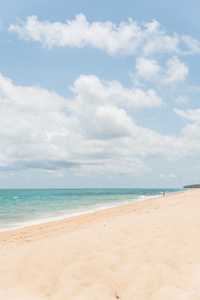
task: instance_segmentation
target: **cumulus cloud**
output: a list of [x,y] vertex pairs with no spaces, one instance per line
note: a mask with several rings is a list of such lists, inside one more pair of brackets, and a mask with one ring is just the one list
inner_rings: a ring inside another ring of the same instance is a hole
[[[52,172],[59,174],[70,172],[84,176],[91,174],[118,174],[135,176],[141,172],[146,172],[150,169],[141,161],[145,157],[163,157],[167,159],[181,158],[194,153],[194,146],[197,140],[190,138],[191,143],[186,143],[189,133],[187,131],[183,132],[183,136],[178,138],[170,135],[163,135],[149,129],[140,127],[136,124],[131,112],[131,108],[141,108],[146,107],[150,109],[161,105],[162,101],[154,91],[144,91],[137,89],[125,89],[120,83],[115,81],[109,82],[101,80],[97,77],[83,75],[76,79],[72,87],[74,95],[73,99],[65,99],[52,91],[48,91],[38,86],[17,86],[9,79],[0,75],[0,171],[10,173],[18,170],[41,169],[52,176]],[[198,144],[195,151],[200,151]]]
[[[32,159],[36,160],[45,159],[48,155],[49,159],[54,159],[58,157],[56,143],[59,143],[59,140],[66,139],[71,133],[73,126],[73,119],[67,118],[63,112],[66,108],[66,102],[64,98],[53,92],[48,91],[38,87],[18,86],[14,85],[11,80],[0,75],[0,123],[1,153],[11,161],[15,161],[15,159]],[[62,155],[66,158],[67,154],[62,154],[60,154],[62,158]]]
[[[39,87],[23,86],[17,86],[9,79],[0,74],[0,137],[1,141],[0,150],[0,170],[8,172],[12,171],[32,169],[42,169],[48,171],[55,171],[64,169],[77,174],[87,174],[93,172],[101,173],[105,172],[107,173],[116,172],[122,174],[128,173],[135,174],[141,170],[147,170],[144,164],[138,159],[133,157],[123,146],[131,143],[127,141],[121,142],[128,137],[131,138],[138,129],[133,120],[124,109],[117,106],[125,105],[127,98],[132,103],[126,90],[121,85],[114,83],[102,83],[97,77],[92,77],[82,76],[75,81],[73,89],[75,96],[73,100],[69,100],[65,99],[54,92],[50,92]],[[116,98],[118,90],[121,90],[120,98]],[[99,87],[98,92],[92,89]],[[119,163],[120,158],[123,162]],[[96,81],[97,85],[93,86]],[[114,91],[116,85],[116,91]]]
[[167,62],[167,70],[166,75],[163,79],[163,83],[166,84],[168,84],[180,82],[184,81],[189,71],[189,68],[185,65],[186,64],[182,62],[176,57],[172,57],[174,58],[170,58]]
[[192,123],[194,124],[187,124],[182,130],[182,131],[186,138],[187,136],[187,140],[194,141],[195,141],[195,145],[193,145],[199,149],[200,130],[200,128],[198,124],[196,123]]
[[134,82],[137,83],[141,78],[147,80],[156,84],[157,85],[168,85],[172,84],[174,85],[184,81],[189,72],[189,69],[184,62],[181,62],[177,57],[173,57],[167,60],[166,63],[166,67],[161,67],[158,62],[154,59],[150,59],[142,57],[138,57],[136,60],[136,72],[135,74],[131,74]]
[[186,148],[190,149],[189,153],[188,151],[188,156],[190,151],[190,155],[193,147],[193,155],[198,155],[198,151],[200,151],[200,142],[199,144],[200,136],[200,109],[189,109],[185,111],[178,109],[174,109],[175,113],[176,113],[180,116],[191,122],[185,125],[182,130],[183,138],[184,136]]
[[75,82],[71,90],[75,93],[75,100],[70,103],[71,111],[78,117],[80,124],[81,122],[82,133],[91,138],[106,139],[119,137],[132,136],[135,134],[136,128],[134,121],[126,111],[131,108],[152,107],[158,107],[162,105],[162,100],[159,98],[154,90],[149,90],[145,91],[138,89],[126,89],[117,81],[107,82],[109,81],[102,81],[96,76],[91,76],[81,75]]
[[[28,17],[26,22],[23,22],[19,25],[11,25],[9,30],[18,33],[24,40],[32,40],[41,42],[43,46],[51,48],[55,46],[59,47],[68,46],[81,48],[89,45],[98,49],[107,51],[108,53],[113,54],[121,50],[134,52],[138,46],[139,43],[138,38],[140,35],[140,29],[135,22],[129,19],[129,23],[120,23],[119,27],[110,22],[94,22],[90,24],[82,13],[76,16],[75,20],[68,20],[64,24],[59,22],[51,23],[47,21],[39,22],[36,16],[32,16]],[[129,49],[125,49],[127,44],[129,44]]]
[[78,100],[80,105],[80,103],[85,102],[90,103],[90,105],[102,105],[107,103],[124,106],[131,108],[131,107],[135,108],[150,107],[158,107],[162,105],[162,99],[158,96],[154,90],[150,89],[143,91],[142,89],[132,88],[128,89],[123,87],[118,81],[106,81],[100,80],[97,76],[91,75],[81,75],[75,82],[72,88],[73,92],[77,95],[77,102]]
[[157,61],[153,59],[149,59],[142,57],[138,57],[136,61],[136,67],[137,73],[139,76],[144,78],[144,79],[152,81],[156,79],[159,74],[161,68],[160,67]]
[[112,55],[117,53],[130,54],[142,53],[146,56],[152,55],[156,53],[162,53],[175,54],[179,53],[186,54],[193,54],[200,53],[200,42],[189,36],[180,36],[176,33],[170,36],[163,30],[161,28],[160,24],[155,20],[149,23],[144,23],[141,25],[131,19],[126,22],[121,22],[118,26],[110,21],[104,22],[95,22],[89,23],[84,15],[85,14],[78,14],[74,20],[68,20],[64,23],[56,22],[52,23],[48,21],[39,21],[36,15],[27,17],[26,21],[20,21],[19,24],[13,24],[9,27],[9,31],[12,32],[17,33],[22,39],[40,42],[45,47],[51,48],[54,47],[63,47],[65,46],[81,48],[86,46],[90,46],[106,52]]

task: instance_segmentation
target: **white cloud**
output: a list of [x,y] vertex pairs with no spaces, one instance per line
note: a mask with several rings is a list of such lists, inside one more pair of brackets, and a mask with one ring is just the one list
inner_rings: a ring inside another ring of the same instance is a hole
[[[52,159],[57,158],[57,148],[56,143],[70,135],[73,127],[73,119],[66,118],[63,112],[66,108],[66,102],[64,98],[53,92],[48,92],[48,91],[38,87],[24,87],[14,85],[11,80],[0,75],[0,125],[1,153],[6,156],[8,160],[21,159],[29,160],[30,159],[37,160],[46,158],[47,156]],[[64,151],[64,149],[60,154],[61,158]],[[65,159],[68,155],[64,155]]]
[[136,60],[136,73],[134,74],[130,74],[132,77],[134,84],[136,84],[141,85],[140,80],[141,78],[149,81],[154,83],[156,85],[162,85],[177,84],[184,81],[189,72],[189,68],[185,65],[185,63],[180,61],[177,57],[173,57],[167,60],[166,64],[168,68],[162,67],[158,63],[155,59],[151,59],[143,57],[138,57]]
[[84,102],[90,103],[91,106],[109,104],[120,105],[131,108],[131,107],[135,108],[148,107],[158,107],[162,105],[162,99],[158,97],[155,91],[149,88],[146,92],[141,89],[133,88],[129,89],[125,88],[117,81],[101,81],[97,76],[91,75],[92,76],[81,75],[75,82],[72,88],[73,92],[77,95],[77,101],[79,101],[79,105]]
[[9,29],[10,32],[17,33],[22,39],[29,40],[38,41],[45,47],[51,48],[54,47],[62,47],[66,46],[79,48],[87,46],[91,46],[100,50],[105,51],[112,55],[117,53],[132,54],[141,53],[146,56],[153,55],[157,53],[163,53],[176,54],[180,53],[185,54],[191,54],[200,53],[200,42],[189,36],[179,36],[176,32],[172,36],[167,35],[165,31],[160,29],[160,25],[155,19],[150,23],[145,23],[141,26],[131,19],[126,22],[121,22],[118,26],[110,21],[104,22],[97,22],[89,23],[83,14],[78,14],[74,20],[67,20],[66,23],[44,21],[42,22],[38,21],[37,16],[28,16],[26,22],[21,21],[18,25],[12,24]]
[[[39,22],[36,16],[32,16],[28,17],[26,22],[23,22],[19,25],[10,25],[10,31],[18,33],[24,40],[32,40],[40,42],[45,46],[50,48],[55,46],[59,47],[68,46],[81,48],[90,45],[101,50],[104,50],[111,54],[122,50],[126,52],[127,51],[135,52],[139,42],[138,38],[140,35],[140,29],[135,22],[129,19],[129,23],[120,23],[119,27],[110,22],[93,22],[90,25],[83,14],[80,14],[76,16],[75,20],[68,20],[64,24],[59,22],[51,23],[47,21],[43,22]],[[130,49],[125,49],[128,43]]]
[[170,53],[168,54],[176,53],[180,52],[179,45],[180,42],[178,34],[174,33],[174,35],[172,36],[167,35],[164,30],[160,30],[160,24],[155,20],[153,20],[152,23],[144,23],[147,30],[143,32],[144,34],[143,39],[144,37],[143,53],[148,56],[157,53]]
[[176,57],[172,57],[174,58],[170,58],[167,62],[167,66],[168,68],[166,74],[166,75],[163,79],[163,83],[166,84],[171,84],[179,82],[184,81],[189,71],[189,68],[185,65],[186,64],[182,62]]
[[[137,126],[131,114],[131,107],[155,107],[161,105],[161,101],[153,91],[147,92],[137,89],[125,89],[118,81],[111,82],[101,81],[97,76],[80,76],[74,83],[72,89],[74,93],[74,99],[65,99],[57,94],[38,87],[24,86],[17,86],[9,79],[0,75],[0,171],[13,172],[18,170],[41,169],[46,170],[46,176],[62,176],[68,172],[81,175],[94,174],[128,174],[135,176],[141,172],[148,172],[148,168],[142,161],[142,157],[162,157],[166,159],[176,159],[199,153],[200,147],[199,142],[185,130],[180,138],[168,135],[164,135],[148,129]],[[186,143],[189,138],[191,143]]]
[[112,158],[102,159],[97,162],[97,160],[92,161],[92,160],[87,164],[81,166],[76,169],[73,171],[78,172],[79,176],[85,177],[86,176],[91,175],[95,176],[100,175],[112,176],[113,175],[120,175],[124,176],[128,175],[135,176],[133,177],[138,176],[141,174],[146,173],[150,171],[148,167],[140,160],[136,158],[134,158],[130,156],[125,157],[121,156],[120,160],[118,156],[113,156]]
[[192,155],[192,151],[193,153],[193,155],[198,155],[200,150],[200,142],[199,144],[200,138],[200,109],[193,109],[195,110],[189,109],[185,111],[177,109],[174,109],[175,113],[176,113],[180,116],[192,122],[192,123],[187,124],[185,125],[187,126],[183,127],[182,132],[185,142],[185,148],[188,149],[188,155]]
[[194,122],[200,123],[200,109],[193,109],[195,110],[189,109],[185,111],[177,109],[173,110],[179,115],[184,118],[188,119]]
[[125,89],[119,82],[115,81],[108,82],[106,81],[102,81],[96,76],[91,76],[81,75],[75,82],[72,90],[75,94],[75,100],[70,103],[71,111],[75,114],[79,121],[82,134],[86,135],[88,137],[96,139],[107,139],[121,137],[134,136],[137,130],[134,121],[127,112],[130,108],[151,107],[158,107],[162,105],[162,101],[156,94],[155,90],[149,90],[145,92],[139,89]]
[[157,61],[152,59],[148,59],[143,57],[138,57],[136,61],[136,66],[137,74],[141,77],[142,77],[147,80],[151,80],[152,81],[156,79],[160,71],[160,67]]
[[23,112],[31,111],[34,113],[39,110],[40,111],[47,111],[52,112],[62,107],[64,109],[66,106],[65,99],[54,92],[50,92],[46,90],[39,87],[19,86],[15,86],[9,78],[5,78],[1,73],[0,76],[0,81],[1,95],[3,102],[3,107],[5,104],[6,108],[9,104],[14,106],[16,110],[20,109],[20,111],[23,110]]
[[[21,86],[15,86],[10,79],[6,78],[1,75],[0,80],[0,170],[6,172],[31,169],[42,169],[46,170],[46,176],[61,176],[65,170],[76,174],[103,173],[135,174],[148,169],[138,158],[133,157],[133,152],[129,147],[132,137],[137,138],[139,131],[133,120],[121,106],[126,105],[126,99],[133,105],[131,96],[136,96],[136,93],[125,89],[118,83],[101,82],[96,76],[82,76],[75,81],[73,88],[75,94],[75,98],[69,101],[58,95],[54,92],[50,92],[39,87]],[[151,96],[145,95],[151,102]],[[120,91],[120,97],[116,96]],[[68,115],[66,111],[70,111]]]
[[183,53],[187,55],[195,54],[199,54],[200,52],[200,41],[197,40],[192,37],[187,35],[183,35],[182,37],[181,35],[181,39],[186,47],[186,48],[185,52],[183,49]]
[[198,124],[196,123],[192,124],[187,124],[182,130],[183,133],[189,142],[189,139],[191,142],[191,140],[195,141],[195,144],[199,144],[194,146],[199,148],[197,149],[199,149],[200,132],[200,128]]

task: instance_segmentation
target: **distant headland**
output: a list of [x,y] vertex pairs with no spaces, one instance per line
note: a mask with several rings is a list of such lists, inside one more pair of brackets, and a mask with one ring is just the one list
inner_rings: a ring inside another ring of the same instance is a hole
[[182,188],[200,188],[200,184],[195,184],[191,185],[187,185]]

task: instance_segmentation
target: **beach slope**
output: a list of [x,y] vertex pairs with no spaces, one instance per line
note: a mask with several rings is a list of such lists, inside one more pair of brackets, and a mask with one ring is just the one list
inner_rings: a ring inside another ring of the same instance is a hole
[[61,221],[32,226],[8,232],[0,233],[0,299],[7,300],[41,300],[45,299],[64,300],[107,300],[111,299],[138,300],[177,300],[200,299],[200,189],[195,189],[134,204],[130,204],[93,213],[67,219]]

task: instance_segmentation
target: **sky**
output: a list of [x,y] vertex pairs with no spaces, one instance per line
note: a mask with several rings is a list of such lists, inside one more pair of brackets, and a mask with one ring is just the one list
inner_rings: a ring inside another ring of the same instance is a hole
[[100,0],[1,0],[0,5],[0,188],[163,188],[180,188],[188,184],[200,183],[200,85],[199,76],[200,54],[200,39],[199,20],[200,2],[196,0],[179,0],[173,1],[145,0]]

